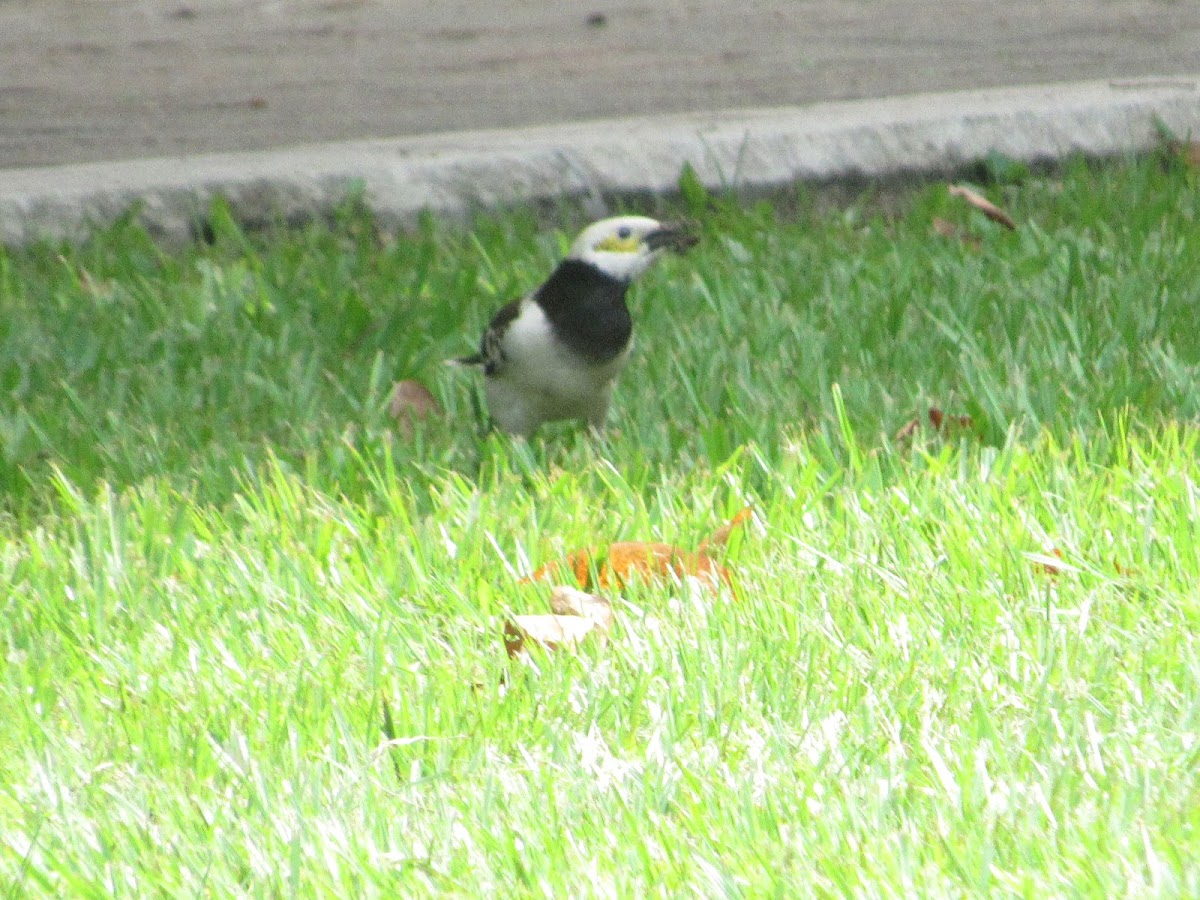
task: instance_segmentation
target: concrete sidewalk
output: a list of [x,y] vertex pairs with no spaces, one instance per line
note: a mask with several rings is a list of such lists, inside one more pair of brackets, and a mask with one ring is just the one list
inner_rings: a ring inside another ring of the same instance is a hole
[[1024,161],[1137,152],[1153,145],[1157,121],[1184,135],[1200,135],[1200,4],[1151,0],[969,2],[965,0],[805,0],[731,5],[713,0],[620,0],[593,8],[519,0],[359,2],[355,0],[178,0],[0,0],[0,241],[19,244],[41,236],[78,237],[139,201],[146,225],[164,236],[187,236],[216,192],[230,198],[237,215],[249,221],[317,216],[358,186],[384,218],[407,223],[423,208],[454,216],[472,208],[575,195],[627,195],[671,189],[685,161],[710,185],[767,188],[792,181],[952,171],[995,150]]
[[160,236],[180,238],[195,232],[214,193],[227,197],[237,217],[250,223],[318,217],[358,189],[386,224],[410,225],[424,209],[451,218],[473,210],[574,196],[593,199],[599,209],[615,197],[672,192],[684,162],[693,166],[703,183],[713,188],[767,190],[799,180],[820,182],[952,173],[994,151],[1027,162],[1055,160],[1072,153],[1106,156],[1147,150],[1157,142],[1160,124],[1181,135],[1200,134],[1200,78],[1121,83],[1101,82],[921,95],[784,108],[670,116],[317,145],[281,150],[0,171],[0,242],[19,244],[44,236],[82,238],[92,224],[108,222],[138,202],[142,221]]
[[607,0],[581,4],[525,0],[0,0],[0,169],[201,153],[252,151],[324,142],[729,109],[766,107],[992,87],[1200,74],[1200,3],[1162,0],[813,0],[731,3],[726,0]]

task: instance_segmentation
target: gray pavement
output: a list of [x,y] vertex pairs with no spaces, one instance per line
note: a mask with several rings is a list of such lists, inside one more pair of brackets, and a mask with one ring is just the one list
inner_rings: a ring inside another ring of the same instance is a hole
[[1055,159],[1072,152],[1107,155],[1147,149],[1160,119],[1180,134],[1200,135],[1200,3],[1183,0],[1007,0],[819,0],[737,4],[700,0],[621,0],[583,5],[516,0],[259,0],[0,0],[0,241],[20,243],[43,235],[77,237],[140,200],[147,225],[164,236],[186,235],[219,191],[247,221],[318,215],[358,185],[385,218],[406,223],[422,208],[453,216],[471,209],[570,195],[596,198],[668,190],[687,161],[708,185],[768,188],[797,179],[823,180],[951,171],[994,150],[1025,160]]
[[803,0],[788,2],[709,0],[591,0],[583,4],[540,0],[0,0],[0,168],[275,148],[309,143],[749,107],[792,106],[815,102],[1016,85],[1200,73],[1200,3],[1193,0]]

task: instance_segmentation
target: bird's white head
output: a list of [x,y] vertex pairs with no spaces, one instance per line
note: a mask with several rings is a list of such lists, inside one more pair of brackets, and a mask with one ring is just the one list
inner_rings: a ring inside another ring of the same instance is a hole
[[667,250],[684,251],[697,240],[677,225],[642,216],[619,216],[598,221],[584,229],[572,245],[568,258],[591,264],[604,273],[622,281],[631,281],[641,275]]

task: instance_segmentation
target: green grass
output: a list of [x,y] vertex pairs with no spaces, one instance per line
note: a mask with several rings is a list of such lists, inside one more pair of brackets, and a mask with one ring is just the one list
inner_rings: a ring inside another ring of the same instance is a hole
[[[385,236],[351,203],[328,226],[247,236],[216,206],[212,242],[167,252],[127,221],[79,246],[0,251],[0,609],[6,674],[0,688],[0,882],[13,896],[810,895],[1197,896],[1200,892],[1200,563],[1197,405],[1200,401],[1200,203],[1196,175],[1153,159],[1120,166],[1085,164],[988,188],[1022,224],[1011,234],[965,211],[940,188],[828,210],[806,195],[749,207],[684,192],[705,239],[687,258],[663,265],[634,291],[640,344],[619,389],[612,431],[598,442],[567,426],[527,444],[476,435],[477,385],[439,361],[467,349],[494,308],[539,280],[581,221],[567,209],[557,231],[529,214],[479,219],[467,233],[427,222],[415,233]],[[506,613],[542,610],[547,590],[517,583],[521,574],[575,547],[631,538],[694,544],[747,503],[757,516],[728,548],[742,601],[684,584],[635,584],[623,593],[612,643],[521,665],[506,660],[500,633]],[[388,387],[401,376],[425,379],[451,415],[403,439],[386,414]],[[922,428],[909,448],[888,437],[931,406],[972,416],[973,426],[949,438]],[[962,222],[983,238],[980,250],[930,234],[934,216]]]

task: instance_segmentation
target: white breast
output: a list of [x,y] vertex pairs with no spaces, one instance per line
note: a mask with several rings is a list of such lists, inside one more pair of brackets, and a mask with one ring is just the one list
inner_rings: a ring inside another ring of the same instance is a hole
[[524,300],[519,314],[506,331],[503,341],[505,362],[487,382],[489,410],[498,425],[506,431],[528,434],[544,422],[563,419],[583,419],[598,427],[603,424],[611,398],[614,381],[628,359],[629,346],[615,359],[601,365],[590,365],[573,356],[554,336],[550,323],[539,306],[531,300]]

